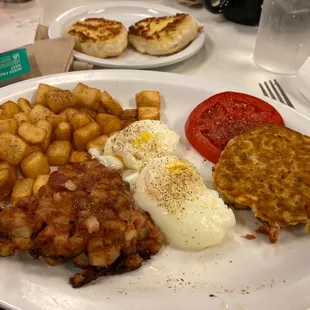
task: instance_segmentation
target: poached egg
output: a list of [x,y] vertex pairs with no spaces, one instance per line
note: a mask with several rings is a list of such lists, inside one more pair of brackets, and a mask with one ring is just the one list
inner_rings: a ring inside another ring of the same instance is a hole
[[141,171],[143,167],[156,158],[175,154],[176,147],[180,139],[180,136],[166,126],[163,122],[154,120],[142,120],[133,123],[109,138],[106,143],[104,149],[104,155],[116,156],[122,159],[126,167],[137,171]]
[[216,191],[209,189],[205,186],[201,177],[196,168],[187,161],[179,159],[174,156],[164,156],[166,157],[157,158],[145,166],[138,177],[134,198],[138,206],[148,212],[155,223],[165,235],[167,242],[173,246],[185,250],[202,250],[208,247],[216,244],[222,241],[225,235],[227,230],[235,225],[235,217],[233,211],[227,207]]

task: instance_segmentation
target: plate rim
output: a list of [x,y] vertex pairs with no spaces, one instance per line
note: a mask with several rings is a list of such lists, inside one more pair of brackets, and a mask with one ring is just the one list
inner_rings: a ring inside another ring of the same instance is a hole
[[[230,90],[235,91],[245,91],[237,87],[232,86],[234,85],[228,85],[218,80],[210,79],[206,79],[179,74],[163,72],[132,70],[96,70],[94,71],[80,71],[49,75],[47,76],[31,79],[7,86],[0,89],[0,99],[5,99],[7,97],[17,96],[21,93],[29,91],[33,92],[40,82],[43,83],[49,83],[53,85],[57,85],[65,83],[83,82],[85,83],[98,80],[103,81],[108,80],[113,81],[128,80],[135,81],[146,80],[149,82],[153,82],[162,83],[166,80],[169,85],[180,85],[180,83],[185,83],[189,88],[193,88],[220,91]],[[264,100],[276,106],[280,106],[283,109],[301,117],[310,124],[310,118],[295,110],[269,98]],[[22,309],[4,301],[0,298],[0,305],[8,309],[20,310]],[[252,94],[260,98],[263,97],[256,94]]]
[[10,97],[14,91],[19,90],[15,94],[29,90],[35,87],[40,83],[49,83],[52,85],[56,85],[64,83],[84,80],[91,81],[100,78],[104,80],[106,79],[115,80],[123,79],[140,80],[142,79],[155,82],[160,82],[165,79],[172,85],[178,85],[183,82],[186,77],[186,83],[189,87],[196,88],[205,88],[205,84],[207,84],[209,88],[213,88],[219,91],[230,91],[242,92],[259,98],[269,103],[274,106],[280,106],[281,108],[296,114],[310,122],[310,117],[290,107],[270,98],[268,98],[257,92],[247,91],[245,87],[241,87],[228,84],[215,79],[197,77],[178,73],[146,70],[116,69],[99,69],[95,70],[75,71],[72,72],[58,73],[34,78],[19,82],[0,88],[0,99]]
[[[110,63],[108,59],[103,59],[89,55],[73,50],[73,54],[76,59],[80,61],[86,61],[91,64],[104,68],[116,68],[139,69],[147,69],[163,67],[180,62],[189,58],[198,53],[205,43],[205,32],[203,30],[199,32],[197,38],[182,50],[177,53],[158,58],[158,56],[152,56],[157,60],[161,59],[161,61],[155,61],[151,63],[129,64],[124,61],[119,64]],[[171,7],[156,3],[147,3],[140,1],[133,1],[129,2],[125,1],[107,1],[103,3],[95,3],[83,5],[67,10],[55,18],[48,29],[48,35],[50,39],[55,39],[63,36],[60,30],[63,20],[80,14],[87,10],[109,7],[133,7],[137,6],[149,9],[156,9],[165,11],[169,14],[186,13],[182,11]]]

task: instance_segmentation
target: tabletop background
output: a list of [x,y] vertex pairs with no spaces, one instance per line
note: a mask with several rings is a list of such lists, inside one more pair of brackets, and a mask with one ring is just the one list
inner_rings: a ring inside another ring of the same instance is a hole
[[[248,93],[255,95],[261,93],[258,83],[275,78],[279,81],[281,85],[289,95],[297,110],[310,117],[310,104],[296,89],[294,76],[282,76],[266,72],[255,65],[253,59],[253,51],[255,44],[257,31],[257,27],[246,26],[235,24],[225,20],[221,15],[214,15],[210,13],[203,8],[189,8],[183,5],[178,4],[176,0],[143,0],[144,2],[157,3],[169,6],[190,13],[204,26],[206,38],[204,47],[195,55],[189,59],[177,64],[161,68],[155,70],[190,75],[207,79],[217,80],[225,84],[239,87]],[[0,0],[0,37],[5,39],[0,41],[0,52],[33,42],[36,26],[38,22],[45,25],[49,25],[58,15],[67,10],[86,3],[102,2],[102,0],[36,0],[23,4],[8,4]]]
[[[211,79],[243,89],[247,93],[261,95],[258,83],[275,78],[277,79],[288,94],[297,110],[310,118],[310,103],[302,97],[295,87],[295,77],[276,75],[264,71],[256,66],[253,61],[253,52],[258,27],[243,26],[226,21],[222,16],[212,14],[201,8],[190,8],[179,4],[174,0],[143,0],[144,2],[157,3],[173,7],[191,14],[204,26],[206,38],[204,47],[195,55],[189,59],[177,64],[155,70],[190,75],[206,79],[206,83]],[[38,22],[48,26],[59,14],[71,8],[87,3],[102,2],[102,0],[37,0],[22,4],[7,4],[0,0],[0,53],[33,42]]]

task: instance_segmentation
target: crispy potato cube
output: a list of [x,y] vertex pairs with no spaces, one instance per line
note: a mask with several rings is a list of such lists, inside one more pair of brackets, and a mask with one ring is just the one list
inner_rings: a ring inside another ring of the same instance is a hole
[[46,99],[45,95],[48,91],[55,90],[60,90],[59,88],[52,86],[46,84],[40,83],[37,89],[37,91],[35,99],[35,105],[42,105],[48,107],[47,99]]
[[24,157],[25,157],[32,153],[36,151],[41,151],[41,148],[39,144],[35,144],[37,145],[27,145],[27,147]]
[[7,119],[5,120],[0,120],[0,132],[9,132],[13,134],[16,134],[18,126],[17,121],[14,119]]
[[87,108],[96,111],[98,110],[100,103],[100,97],[101,93],[99,89],[93,88],[86,85],[82,83],[79,83],[76,87],[74,91],[75,96],[77,97],[79,101],[79,105],[84,108]]
[[118,116],[123,112],[123,110],[121,106],[108,92],[105,91],[101,93],[101,102],[104,108],[106,108],[112,114]]
[[62,122],[66,122],[68,121],[68,117],[65,115],[48,115],[46,118],[47,121],[51,123],[53,130],[55,130],[59,123]]
[[42,143],[44,140],[46,136],[47,132],[46,130],[36,125],[34,125],[28,122],[24,122],[19,126],[18,131],[18,135],[26,141],[27,143],[34,144]]
[[86,147],[88,151],[91,148],[96,148],[102,150],[103,150],[105,145],[108,138],[108,136],[106,135],[102,135],[98,137],[93,139],[88,142]]
[[141,120],[160,120],[160,112],[159,108],[155,107],[140,107],[142,108],[138,108],[138,119]]
[[22,139],[18,137],[13,134],[6,132],[2,132],[4,133],[0,133],[0,159],[7,161],[13,165],[17,165],[23,158],[26,152],[28,145]]
[[114,118],[110,118],[100,125],[101,127],[101,134],[109,134],[122,129],[121,121],[119,118],[115,117]]
[[47,152],[46,151],[48,147],[51,142],[52,134],[53,133],[52,124],[46,120],[39,120],[37,124],[37,126],[45,130],[46,130],[46,134],[45,138],[41,144],[41,148],[43,152]]
[[58,166],[67,164],[68,162],[71,151],[71,143],[68,141],[55,141],[50,144],[50,145],[47,150],[47,156],[49,164],[53,166]]
[[87,114],[83,113],[77,113],[73,115],[72,116],[70,120],[70,124],[71,124],[74,131],[92,122],[92,118]]
[[101,103],[100,105],[97,112],[100,113],[102,113],[107,114],[108,112],[108,111]]
[[121,120],[121,124],[123,130],[125,128],[138,120],[136,120],[136,119],[131,119],[127,120]]
[[87,160],[91,159],[91,157],[89,153],[82,151],[72,151],[69,158],[69,163],[79,163],[84,161]]
[[81,151],[85,151],[87,142],[99,136],[100,136],[100,126],[97,122],[92,122],[82,127],[75,131],[73,136],[73,140],[76,150]]
[[27,115],[29,120],[32,124],[36,124],[39,120],[45,120],[48,115],[52,115],[54,113],[44,106],[40,105],[37,105],[33,107],[33,108]]
[[45,95],[48,106],[52,112],[57,113],[58,113],[68,108],[72,108],[76,106],[78,104],[78,100],[74,94],[68,90],[52,90],[45,93]]
[[104,123],[108,120],[112,118],[116,118],[118,117],[110,114],[98,113],[95,120],[100,124],[102,124]]
[[4,111],[1,109],[0,110],[0,120],[3,120],[10,119],[10,117],[6,115]]
[[21,111],[27,114],[31,111],[32,107],[30,103],[27,99],[23,98],[19,98],[18,100],[18,104]]
[[43,175],[38,175],[35,179],[33,185],[33,194],[37,194],[40,188],[46,184],[47,184],[49,179],[49,175],[47,174]]
[[39,151],[36,151],[31,153],[22,160],[20,164],[21,170],[23,174],[25,177],[34,178],[41,174],[49,174],[50,172],[50,167],[48,161],[48,159],[46,155]]
[[160,94],[158,91],[145,90],[140,92],[135,95],[136,105],[137,108],[144,107],[155,107],[160,108],[161,105]]
[[12,193],[11,198],[14,201],[16,201],[22,198],[31,196],[32,195],[34,179],[32,178],[25,178],[21,179],[18,179],[15,183]]
[[119,133],[121,131],[115,131],[110,133],[109,132],[108,137],[114,136],[114,135]]
[[20,110],[18,106],[15,102],[8,100],[10,101],[7,101],[1,105],[1,108],[8,117],[11,118],[17,113],[21,111]]
[[127,109],[123,110],[123,111],[120,116],[119,116],[121,120],[124,120],[137,119],[138,115],[137,109]]
[[77,109],[73,108],[69,108],[67,109],[66,109],[59,113],[59,116],[66,116],[68,121],[69,120],[71,119],[71,118],[74,114],[80,112]]
[[0,170],[8,168],[13,167],[9,162],[0,160]]
[[20,112],[16,113],[13,117],[17,122],[18,126],[22,124],[23,122],[27,122],[29,121],[27,116],[25,112]]
[[86,108],[83,108],[79,110],[79,111],[88,115],[94,120],[96,118],[97,112],[94,111]]
[[0,199],[2,200],[10,195],[12,191],[12,189],[15,183],[17,178],[16,171],[16,167],[5,161],[1,161],[0,164]]
[[72,137],[72,128],[70,124],[66,122],[60,122],[54,132],[53,139],[54,140],[64,140],[71,141]]

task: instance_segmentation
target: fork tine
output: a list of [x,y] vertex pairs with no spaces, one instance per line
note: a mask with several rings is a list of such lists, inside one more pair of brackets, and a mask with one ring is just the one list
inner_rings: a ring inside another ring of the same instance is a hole
[[261,90],[266,97],[269,97],[268,94],[261,83],[259,83],[259,88],[260,86]]
[[286,104],[280,95],[278,91],[270,79],[269,83],[271,86],[278,99],[281,103]]
[[275,96],[274,95],[268,85],[267,82],[264,82],[264,84],[267,89],[269,94],[272,99],[276,100]]
[[290,100],[287,96],[286,94],[276,79],[274,79],[274,82],[275,84],[278,88],[281,94],[288,106],[293,107],[291,108],[295,108],[291,101]]

